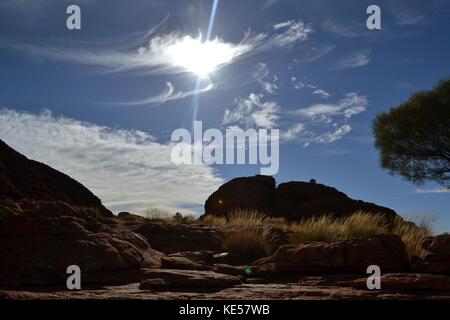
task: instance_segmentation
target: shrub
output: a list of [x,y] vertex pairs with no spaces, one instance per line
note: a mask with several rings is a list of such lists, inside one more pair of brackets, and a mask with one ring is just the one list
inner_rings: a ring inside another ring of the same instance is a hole
[[[391,233],[399,235],[404,243],[409,254],[410,258],[414,255],[420,256],[422,248],[421,249],[422,244],[426,237],[433,235],[433,218],[430,218],[430,216],[424,216],[419,222],[413,223],[415,222],[406,221],[399,217],[395,220],[393,229]],[[411,220],[417,220],[416,218]]]
[[227,222],[227,226],[238,229],[246,229],[251,230],[261,235],[266,238],[270,237],[271,230],[273,226],[270,218],[256,210],[249,210],[239,209],[234,211],[229,214]]
[[173,222],[177,223],[186,224],[192,223],[196,221],[196,218],[192,215],[187,215],[183,216],[181,213],[177,212],[172,218]]
[[245,264],[250,263],[264,257],[268,256],[271,252],[270,247],[265,237],[260,233],[246,229],[248,230],[243,230],[229,233],[226,237],[224,241],[224,250],[228,252],[233,261],[239,264]]
[[153,207],[154,208],[149,208],[144,211],[144,216],[146,220],[156,222],[171,222],[173,219],[173,215],[167,210],[163,208],[159,208]]

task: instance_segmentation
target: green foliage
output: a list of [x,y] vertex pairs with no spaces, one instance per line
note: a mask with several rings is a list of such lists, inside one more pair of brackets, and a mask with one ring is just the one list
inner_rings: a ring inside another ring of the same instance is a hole
[[374,121],[373,127],[375,138],[375,146],[380,151],[382,167],[389,170],[390,174],[399,174],[408,180],[420,184],[430,179],[450,188],[450,80],[441,81],[433,90],[419,92],[412,95],[408,101],[386,113],[379,114]]

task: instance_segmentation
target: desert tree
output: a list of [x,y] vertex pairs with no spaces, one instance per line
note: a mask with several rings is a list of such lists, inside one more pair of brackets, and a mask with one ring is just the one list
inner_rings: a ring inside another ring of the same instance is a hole
[[431,90],[418,92],[412,95],[409,100],[392,109],[388,112],[379,114],[374,121],[373,128],[375,139],[375,147],[379,150],[381,159],[381,166],[392,174],[397,174],[417,184],[421,184],[428,180],[434,181],[450,189],[450,79],[441,81]]

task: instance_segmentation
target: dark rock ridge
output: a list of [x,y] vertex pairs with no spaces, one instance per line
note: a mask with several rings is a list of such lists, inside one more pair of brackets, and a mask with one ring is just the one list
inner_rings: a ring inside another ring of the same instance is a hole
[[351,198],[334,188],[313,182],[293,182],[282,183],[276,187],[274,177],[258,175],[257,176],[236,178],[224,184],[205,201],[205,215],[213,215],[226,216],[235,209],[254,209],[273,217],[283,217],[289,220],[297,220],[321,215],[330,214],[336,217],[344,217],[360,210],[371,213],[380,213],[392,220],[398,215],[391,209]]
[[11,148],[0,139],[0,201],[9,200],[15,201],[23,199],[41,201],[62,201],[72,205],[98,209],[103,215],[112,215],[112,213],[102,205],[101,200],[81,184],[70,177],[42,163],[27,158],[23,155]]

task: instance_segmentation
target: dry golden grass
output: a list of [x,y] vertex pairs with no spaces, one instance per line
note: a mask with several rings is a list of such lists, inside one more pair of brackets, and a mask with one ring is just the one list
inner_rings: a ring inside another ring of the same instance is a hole
[[204,224],[210,226],[219,227],[223,227],[227,225],[227,221],[225,217],[218,216],[212,215],[207,215],[199,222],[202,224]]
[[236,262],[243,264],[252,262],[259,259],[267,256],[271,254],[270,246],[267,241],[265,237],[260,233],[248,229],[244,230],[232,232],[227,235],[224,241],[223,248],[229,253],[230,257],[236,260]]
[[261,213],[256,210],[249,210],[239,209],[231,212],[228,217],[224,217],[209,215],[202,219],[200,223],[216,227],[220,227],[232,230],[251,230],[256,233],[260,234],[266,237],[270,234],[270,231],[274,225],[272,219]]
[[289,229],[292,233],[291,237],[291,241],[293,244],[297,244],[310,241],[332,241],[341,239],[342,232],[343,226],[338,220],[334,219],[330,216],[326,215],[327,216],[315,217],[311,218],[298,222],[294,223],[289,226]]
[[193,215],[187,215],[183,216],[181,213],[171,214],[168,210],[161,208],[147,208],[144,212],[145,219],[150,222],[174,223],[180,223],[184,224],[193,223],[197,220]]
[[210,215],[206,216],[200,223],[224,229],[228,236],[227,247],[233,247],[234,251],[239,251],[238,246],[242,246],[242,253],[252,247],[270,247],[272,232],[275,228],[289,233],[291,237],[291,243],[296,244],[313,241],[320,242],[364,238],[384,234],[396,234],[400,236],[405,244],[409,256],[420,254],[422,241],[427,237],[433,234],[431,225],[432,220],[426,215],[420,222],[410,223],[399,217],[391,224],[387,223],[383,215],[359,211],[346,218],[334,218],[330,215],[315,217],[289,224],[284,218],[272,218],[253,210],[234,210],[227,218]]
[[422,250],[421,246],[426,237],[433,235],[433,226],[432,226],[434,218],[428,215],[424,215],[421,219],[414,219],[408,218],[406,219],[411,220],[414,222],[409,222],[399,218],[395,220],[393,229],[392,233],[400,236],[405,245],[409,255],[411,257],[414,255],[420,256]]

